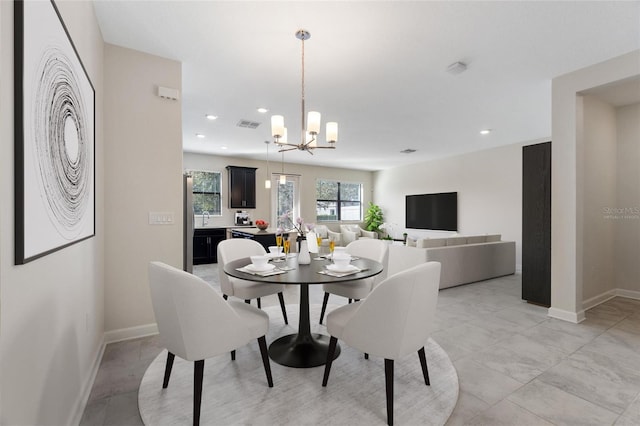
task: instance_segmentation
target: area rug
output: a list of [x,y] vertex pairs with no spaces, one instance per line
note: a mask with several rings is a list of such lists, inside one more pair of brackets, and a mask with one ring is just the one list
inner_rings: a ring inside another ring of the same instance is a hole
[[[325,366],[307,369],[288,368],[271,361],[274,388],[268,388],[257,341],[238,349],[236,361],[231,361],[230,356],[219,356],[205,361],[201,416],[200,425],[361,425],[386,424],[384,360],[372,356],[367,361],[362,354],[341,342],[342,352],[333,363],[327,388],[321,386]],[[399,425],[444,425],[457,403],[459,389],[457,372],[447,354],[432,338],[425,346],[431,386],[425,386],[417,353],[395,361],[395,375],[394,422]],[[139,389],[138,402],[141,418],[146,425],[192,425],[193,395],[193,364],[176,357],[168,389],[161,389],[167,353],[163,350],[145,372]],[[295,332],[298,321],[298,305],[287,305],[290,326],[284,325],[279,306],[264,307],[271,319],[267,340],[268,344],[278,337]],[[325,326],[317,324],[321,306],[312,304],[310,311],[313,332],[327,334]],[[328,311],[336,307],[329,304]]]

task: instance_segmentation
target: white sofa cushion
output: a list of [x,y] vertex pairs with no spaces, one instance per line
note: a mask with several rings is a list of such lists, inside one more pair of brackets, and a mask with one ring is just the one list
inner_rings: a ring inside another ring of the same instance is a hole
[[448,238],[446,240],[446,246],[454,246],[467,244],[467,237],[461,236],[456,236],[458,237],[454,237]]
[[356,238],[361,236],[361,232],[362,230],[359,225],[352,225],[346,224],[348,225],[340,225],[340,228],[341,232],[349,231],[356,234]]
[[411,237],[407,237],[406,241],[406,245],[410,247],[416,247],[417,245],[417,241],[415,238]]
[[361,236],[358,238],[362,238],[377,239],[378,237],[378,236],[377,232],[373,231],[369,231],[367,230],[361,229]]
[[478,236],[471,236],[467,237],[467,244],[473,244],[482,243],[486,242],[486,235],[482,235]]
[[424,238],[426,239],[422,239],[417,242],[416,247],[421,248],[425,248],[442,247],[446,245],[446,239],[444,238],[436,238],[432,239],[428,238]]

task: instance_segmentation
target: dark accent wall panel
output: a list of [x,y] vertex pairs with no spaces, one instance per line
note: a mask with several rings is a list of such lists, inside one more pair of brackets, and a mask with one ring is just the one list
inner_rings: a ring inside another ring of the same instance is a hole
[[523,182],[522,247],[522,298],[528,302],[546,306],[551,306],[551,142],[547,142],[523,147]]

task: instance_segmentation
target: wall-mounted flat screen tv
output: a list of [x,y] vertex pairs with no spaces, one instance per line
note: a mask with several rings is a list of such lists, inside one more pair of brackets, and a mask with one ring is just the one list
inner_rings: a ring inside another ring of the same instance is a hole
[[413,195],[406,195],[406,228],[453,231],[457,231],[457,192],[442,193]]

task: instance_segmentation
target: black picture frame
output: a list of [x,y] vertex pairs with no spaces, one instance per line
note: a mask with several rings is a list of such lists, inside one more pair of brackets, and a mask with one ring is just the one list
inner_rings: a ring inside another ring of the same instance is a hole
[[14,121],[15,142],[14,147],[15,195],[15,264],[19,266],[95,236],[95,90],[55,2],[27,1],[15,0],[14,5]]

